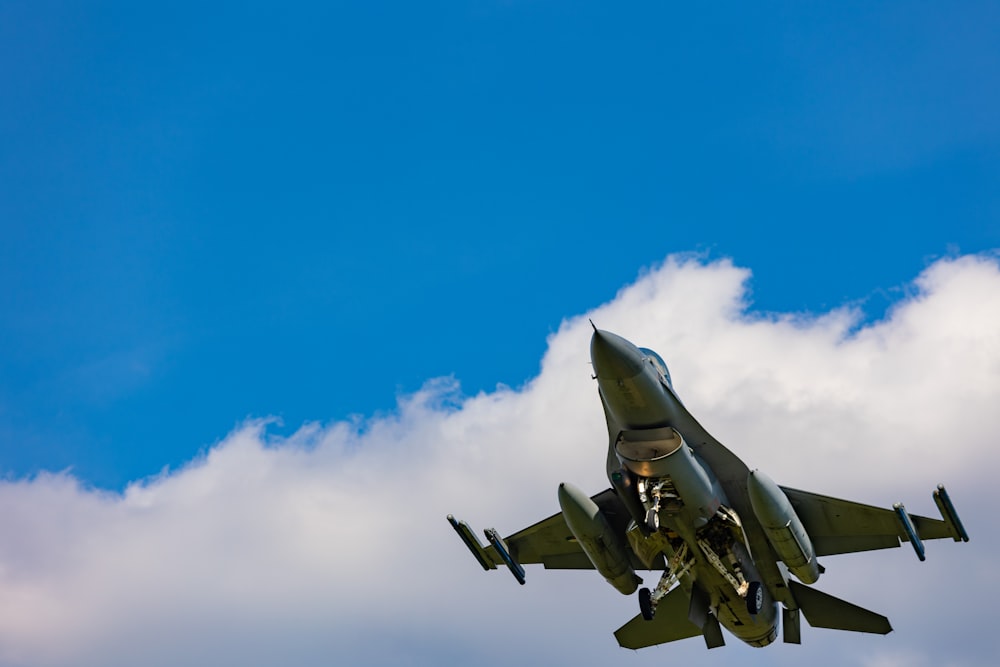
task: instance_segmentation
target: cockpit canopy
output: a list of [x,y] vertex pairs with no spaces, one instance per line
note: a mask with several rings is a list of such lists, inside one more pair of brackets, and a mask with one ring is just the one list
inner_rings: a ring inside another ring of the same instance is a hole
[[662,358],[654,351],[648,348],[639,348],[645,357],[657,370],[666,382],[666,383],[672,387],[671,377],[667,366]]

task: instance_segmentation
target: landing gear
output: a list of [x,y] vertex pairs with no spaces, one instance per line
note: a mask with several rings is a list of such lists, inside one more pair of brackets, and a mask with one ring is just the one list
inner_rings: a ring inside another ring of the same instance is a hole
[[729,571],[719,556],[706,539],[699,539],[698,544],[711,565],[732,585],[737,594],[741,597],[746,597],[748,588],[748,584],[744,578],[741,570],[733,557],[733,561],[735,575]]
[[764,592],[762,583],[755,581],[749,583],[745,599],[748,611],[751,616],[755,616],[760,612],[763,607],[764,601]]
[[660,580],[652,592],[647,588],[640,589],[639,594],[640,611],[643,618],[648,621],[654,617],[656,608],[660,601],[669,593],[682,577],[688,573],[695,564],[694,558],[688,558],[688,546],[683,542],[679,548],[670,559]]
[[719,556],[705,539],[701,539],[698,543],[708,560],[722,576],[726,578],[740,597],[744,598],[747,610],[751,616],[756,616],[764,606],[764,590],[762,584],[757,581],[748,582],[745,578],[736,555],[730,550],[728,554],[732,568],[732,572],[726,567]]
[[645,523],[648,529],[653,532],[658,532],[660,528],[660,512],[664,509],[669,513],[676,513],[682,506],[680,499],[672,482],[669,477],[658,479],[653,479],[640,477],[637,484],[637,488],[640,500],[647,509]]
[[645,587],[640,589],[638,594],[639,600],[640,612],[643,619],[650,622],[653,619],[655,612],[652,602],[652,595],[650,589]]

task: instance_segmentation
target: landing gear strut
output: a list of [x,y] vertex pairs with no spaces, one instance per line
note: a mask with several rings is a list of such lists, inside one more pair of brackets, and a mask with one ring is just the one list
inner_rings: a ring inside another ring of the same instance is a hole
[[679,503],[679,498],[671,480],[667,478],[657,479],[640,478],[638,482],[638,489],[640,500],[647,508],[645,522],[648,529],[653,532],[658,532],[660,528],[660,511],[664,504]]
[[666,569],[654,591],[647,588],[639,589],[639,597],[640,611],[643,618],[648,621],[653,619],[657,605],[671,590],[678,582],[680,578],[689,572],[695,563],[694,558],[688,558],[688,549],[686,543],[681,545],[670,560]]
[[703,539],[698,542],[704,554],[717,571],[725,577],[733,587],[737,594],[744,599],[749,615],[756,616],[764,606],[764,590],[761,582],[755,581],[747,582],[734,554],[730,552],[729,556],[734,574],[729,571],[707,541]]

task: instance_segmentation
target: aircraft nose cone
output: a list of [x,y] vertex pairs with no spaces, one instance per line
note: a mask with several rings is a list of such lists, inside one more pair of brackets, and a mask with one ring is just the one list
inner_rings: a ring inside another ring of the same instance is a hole
[[617,335],[606,331],[596,330],[592,336],[591,347],[591,358],[595,373],[598,378],[630,378],[639,374],[642,370],[642,355],[634,345],[625,339]]

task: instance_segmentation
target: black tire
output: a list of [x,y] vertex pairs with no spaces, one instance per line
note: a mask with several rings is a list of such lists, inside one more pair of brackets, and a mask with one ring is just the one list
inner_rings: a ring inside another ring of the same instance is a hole
[[650,589],[645,587],[640,589],[638,595],[640,608],[640,612],[644,620],[649,621],[653,619],[655,613],[652,604],[651,593]]
[[764,601],[764,589],[760,582],[755,581],[749,583],[746,598],[747,609],[751,616],[755,616],[761,611]]

